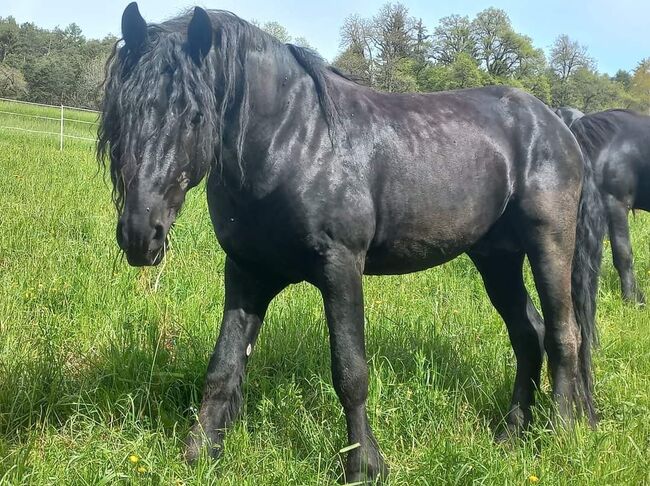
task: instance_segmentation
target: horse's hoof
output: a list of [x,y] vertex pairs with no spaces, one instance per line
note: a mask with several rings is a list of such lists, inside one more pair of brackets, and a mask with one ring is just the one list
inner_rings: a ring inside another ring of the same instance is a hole
[[642,307],[646,305],[646,300],[645,296],[642,292],[637,290],[634,294],[623,294],[623,300],[629,303],[637,306]]
[[193,428],[186,439],[186,443],[184,455],[185,461],[189,464],[193,465],[198,461],[204,451],[207,451],[207,457],[216,460],[221,456],[222,450],[221,440],[214,441],[209,438],[200,430],[196,430]]
[[645,306],[646,304],[646,299],[644,295],[644,294],[639,291],[637,293],[636,300],[636,304],[639,306]]
[[522,437],[527,429],[529,425],[520,425],[509,423],[508,422],[503,430],[499,430],[495,433],[494,440],[497,444],[505,444],[510,443]]
[[365,461],[360,461],[358,454],[352,454],[348,458],[347,466],[345,470],[344,484],[352,485],[353,484],[380,484],[386,479],[389,473],[389,469],[380,453],[376,450],[372,450],[364,457]]
[[500,431],[500,432],[496,433],[494,439],[497,444],[506,444],[519,437],[519,433],[515,431],[510,430],[506,428],[506,429]]
[[383,465],[382,468],[382,472],[371,471],[369,468],[366,473],[361,471],[351,472],[346,472],[344,486],[360,485],[381,484],[385,481],[389,471],[387,466]]

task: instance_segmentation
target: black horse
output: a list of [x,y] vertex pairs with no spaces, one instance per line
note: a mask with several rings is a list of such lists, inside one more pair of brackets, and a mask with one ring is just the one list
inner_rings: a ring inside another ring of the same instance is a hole
[[563,107],[556,110],[557,114],[568,124],[582,147],[592,161],[596,178],[606,209],[614,264],[619,274],[624,299],[641,304],[645,303],[645,298],[637,283],[633,268],[633,257],[628,222],[628,211],[636,209],[650,211],[650,118],[628,110],[612,110],[586,115],[573,108]]
[[570,107],[561,107],[555,110],[556,113],[570,128],[574,122],[584,116],[584,113],[577,109]]
[[[431,94],[385,94],[360,86],[328,67],[310,51],[282,43],[228,12],[195,9],[193,13],[158,25],[147,25],[133,2],[125,9],[122,20],[123,45],[117,45],[108,66],[99,145],[100,160],[108,157],[118,212],[117,240],[132,265],[155,265],[162,260],[167,234],[189,190],[206,176],[210,214],[217,238],[226,253],[224,315],[216,346],[208,367],[201,407],[187,444],[186,457],[192,462],[207,445],[212,456],[219,456],[224,430],[241,410],[241,381],[269,302],[290,283],[309,281],[322,292],[330,339],[333,382],[345,412],[349,443],[359,445],[348,454],[346,480],[350,481],[388,474],[367,417],[368,374],[364,340],[363,274],[400,274],[427,269],[468,252],[482,275],[489,297],[506,322],[518,363],[511,408],[507,417],[509,434],[528,426],[544,352],[548,355],[561,424],[571,420],[578,405],[595,421],[590,350],[595,336],[595,300],[604,218],[597,211],[599,198],[590,169],[569,129],[539,100],[518,90],[498,87]],[[524,286],[521,266],[528,255],[545,317],[542,321]]]

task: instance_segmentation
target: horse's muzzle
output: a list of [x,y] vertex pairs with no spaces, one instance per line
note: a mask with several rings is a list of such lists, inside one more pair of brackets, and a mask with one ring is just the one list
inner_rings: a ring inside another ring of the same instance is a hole
[[130,265],[135,267],[150,266],[158,265],[164,257],[167,231],[162,223],[156,222],[152,224],[134,224],[133,218],[127,219],[123,217],[118,222],[116,232],[116,238],[119,246],[124,252]]

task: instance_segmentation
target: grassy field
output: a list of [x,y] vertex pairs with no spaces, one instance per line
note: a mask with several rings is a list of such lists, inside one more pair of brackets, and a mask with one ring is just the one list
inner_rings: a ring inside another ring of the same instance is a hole
[[[20,133],[24,134],[33,131],[42,132],[35,136],[47,138],[58,142],[61,130],[61,108],[40,105],[16,103],[8,100],[0,99],[0,130],[3,135],[10,133],[16,134]],[[96,135],[98,116],[97,112],[77,110],[64,107],[63,112],[64,120],[63,124],[64,142],[65,147],[71,140],[88,139],[94,139]]]
[[[204,189],[193,190],[174,233],[172,252],[164,268],[135,270],[120,259],[114,239],[115,217],[109,189],[95,163],[92,144],[71,140],[60,153],[57,139],[0,129],[0,442],[0,482],[12,484],[215,484],[236,485],[335,484],[342,470],[339,450],[346,445],[345,422],[330,379],[327,333],[319,294],[306,284],[285,290],[273,303],[249,367],[243,416],[228,436],[222,461],[189,467],[182,460],[183,441],[200,398],[204,371],[217,334],[222,311],[224,254],[217,245],[207,216]],[[596,432],[581,424],[574,431],[551,433],[538,426],[528,440],[497,447],[492,433],[507,409],[514,375],[513,356],[504,326],[488,301],[478,275],[467,258],[419,274],[365,279],[368,353],[371,372],[369,417],[391,470],[390,484],[535,484],[650,484],[650,311],[621,303],[619,287],[607,248],[600,295],[599,319],[602,345],[596,353],[596,396],[602,420]],[[638,214],[632,222],[637,272],[642,288],[650,295],[650,214]],[[543,425],[549,406],[549,385],[545,379],[536,422]]]

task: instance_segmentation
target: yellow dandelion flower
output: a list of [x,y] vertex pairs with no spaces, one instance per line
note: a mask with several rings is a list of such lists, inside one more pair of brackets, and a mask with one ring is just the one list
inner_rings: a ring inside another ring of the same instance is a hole
[[528,479],[529,482],[533,484],[538,483],[540,478],[535,475],[530,475]]
[[133,454],[129,456],[128,459],[132,464],[135,464],[139,462],[140,460],[139,456]]
[[146,467],[142,466],[139,466],[137,469],[138,473],[143,473],[147,472],[147,471]]

